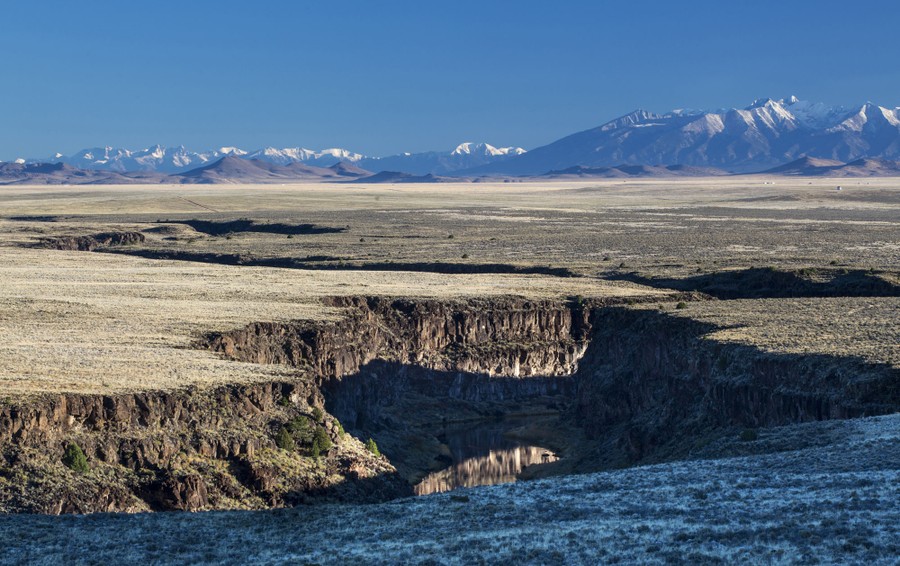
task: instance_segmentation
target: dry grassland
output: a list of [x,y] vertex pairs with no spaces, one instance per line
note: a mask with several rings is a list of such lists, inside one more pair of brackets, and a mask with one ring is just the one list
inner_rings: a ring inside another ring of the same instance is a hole
[[[392,185],[186,186],[0,187],[0,381],[7,396],[36,391],[118,391],[269,379],[286,369],[228,362],[189,347],[201,334],[261,320],[312,319],[339,315],[317,302],[326,295],[371,295],[439,297],[514,295],[532,297],[629,296],[664,292],[639,285],[598,279],[621,270],[656,276],[679,276],[766,265],[789,268],[828,265],[896,271],[900,265],[900,180],[776,179],[740,177],[717,179],[575,181],[547,183]],[[843,352],[897,365],[898,303],[894,298],[714,301],[676,312],[730,327],[713,338],[746,342],[779,351]],[[90,234],[111,230],[136,230],[148,237],[138,248],[148,251],[240,254],[255,258],[295,258],[329,270],[300,270],[149,260],[122,255],[23,248],[49,236]],[[196,218],[218,222],[250,217],[258,222],[308,223],[344,231],[294,236],[253,232],[208,235],[176,221]],[[469,265],[495,263],[521,267],[563,267],[590,277],[574,278],[501,274],[457,275],[402,270],[421,261]],[[345,267],[377,264],[397,263],[398,271],[352,271]]]
[[822,354],[843,357],[857,357],[867,362],[888,364],[900,370],[900,298],[886,297],[839,297],[829,298],[763,299],[692,302],[684,310],[671,310],[670,314],[712,324],[721,328],[705,336],[712,340],[753,345],[769,352],[803,354]]
[[227,361],[189,346],[206,332],[235,328],[254,321],[282,321],[340,316],[338,312],[319,303],[322,297],[341,295],[371,295],[449,298],[472,296],[520,295],[532,297],[597,296],[634,296],[661,292],[634,284],[520,275],[451,275],[399,272],[314,271],[213,265],[200,263],[156,261],[109,254],[0,247],[0,386],[6,396],[35,391],[74,392],[113,392],[170,388],[217,383],[271,380],[288,369]]

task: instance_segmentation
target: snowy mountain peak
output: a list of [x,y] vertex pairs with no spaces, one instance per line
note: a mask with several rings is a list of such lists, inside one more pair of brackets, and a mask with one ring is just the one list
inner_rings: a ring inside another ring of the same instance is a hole
[[485,145],[483,144],[476,144],[472,142],[465,142],[458,145],[451,153],[451,155],[460,155],[464,154],[468,155],[473,152],[473,146],[480,145]]
[[483,142],[479,143],[465,142],[458,145],[451,153],[452,156],[469,155],[479,155],[493,157],[512,155],[520,155],[526,152],[524,149],[517,147],[508,147],[498,148]]
[[772,107],[780,103],[771,98],[760,98],[755,100],[754,100],[752,104],[747,107],[746,110],[750,110],[767,107]]
[[892,129],[900,127],[900,119],[896,111],[880,106],[870,102],[867,102],[855,112],[847,116],[838,124],[826,130],[831,133],[844,132],[855,132],[860,133],[874,129],[878,130],[884,128]]
[[300,147],[284,148],[267,147],[250,153],[244,152],[240,155],[252,159],[257,159],[281,165],[299,162],[325,167],[333,165],[339,161],[358,162],[365,156],[340,148],[330,148],[318,151]]
[[661,118],[662,116],[646,111],[642,109],[638,109],[626,115],[606,123],[599,128],[602,131],[607,131],[630,127],[650,120]]

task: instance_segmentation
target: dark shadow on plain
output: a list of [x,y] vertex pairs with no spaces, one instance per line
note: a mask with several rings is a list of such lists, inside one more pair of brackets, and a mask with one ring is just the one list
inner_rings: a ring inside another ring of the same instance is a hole
[[684,278],[652,278],[633,273],[621,273],[608,276],[610,280],[623,280],[659,288],[702,292],[720,299],[800,298],[853,297],[900,297],[900,287],[867,270],[825,269],[808,269],[793,271],[783,271],[771,268],[751,268],[737,271],[725,271]]
[[251,219],[240,219],[229,221],[213,221],[192,219],[190,220],[172,220],[165,223],[175,223],[187,225],[197,231],[213,236],[218,236],[233,233],[249,232],[288,235],[307,235],[345,232],[346,228],[318,226],[311,224],[298,224],[294,225],[281,223],[258,223]]
[[484,263],[474,264],[443,262],[379,262],[351,263],[340,257],[320,255],[299,258],[289,257],[259,258],[243,254],[180,251],[176,250],[104,249],[98,251],[128,255],[150,259],[199,262],[216,264],[314,270],[363,271],[403,271],[451,274],[540,274],[561,277],[579,277],[580,275],[566,268],[557,268],[546,266],[522,266],[498,263]]

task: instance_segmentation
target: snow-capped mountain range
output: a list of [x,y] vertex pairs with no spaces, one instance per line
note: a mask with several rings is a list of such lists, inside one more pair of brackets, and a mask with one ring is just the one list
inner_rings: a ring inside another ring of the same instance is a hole
[[528,152],[518,147],[495,147],[486,143],[462,143],[452,150],[401,154],[377,158],[338,148],[319,150],[269,147],[251,151],[230,147],[198,152],[184,148],[155,146],[137,151],[110,147],[86,149],[68,157],[60,154],[48,159],[26,160],[30,163],[62,163],[79,169],[129,173],[139,172],[167,174],[181,173],[211,164],[228,156],[285,166],[297,163],[324,169],[342,161],[368,171],[395,171],[418,175],[468,176],[489,175],[536,175],[578,167],[590,169],[626,166],[717,168],[733,172],[753,172],[765,170],[806,157],[849,162],[864,158],[900,160],[900,108],[879,106],[870,102],[856,106],[834,106],[801,100],[793,96],[782,99],[758,99],[745,108],[708,111],[678,109],[662,114],[638,110],[594,128],[579,132]]
[[248,152],[232,147],[225,147],[215,150],[200,152],[190,151],[183,146],[171,147],[156,145],[142,150],[132,150],[121,148],[105,147],[84,149],[70,156],[58,153],[51,158],[28,160],[32,162],[63,163],[80,169],[122,172],[159,172],[168,173],[184,171],[214,162],[228,155],[243,156]]
[[205,151],[191,151],[182,146],[166,147],[158,145],[139,150],[108,147],[84,149],[70,156],[58,153],[51,158],[26,160],[31,163],[62,163],[81,169],[121,172],[137,172],[180,173],[208,165],[228,156],[260,161],[285,166],[295,163],[301,163],[317,167],[329,167],[340,162],[347,162],[369,170],[396,170],[419,175],[430,174],[445,174],[464,169],[485,165],[503,159],[525,153],[524,149],[516,147],[498,148],[486,143],[464,142],[451,151],[438,152],[408,153],[385,157],[369,157],[342,148],[331,148],[317,151],[299,147],[289,148],[277,148],[271,147],[250,151],[234,147],[226,147]]
[[576,133],[505,162],[491,164],[462,172],[468,174],[538,175],[553,170],[563,170],[574,166],[597,167],[629,165],[717,167],[735,172],[761,171],[806,156],[847,162],[863,158],[900,159],[900,108],[889,108],[868,103],[855,107],[832,106],[800,100],[794,96],[783,99],[759,99],[746,108],[711,111],[677,110],[661,114],[638,110],[597,127]]

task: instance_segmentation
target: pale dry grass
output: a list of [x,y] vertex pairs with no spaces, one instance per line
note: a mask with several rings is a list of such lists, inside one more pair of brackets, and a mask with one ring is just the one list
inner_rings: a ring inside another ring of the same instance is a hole
[[900,370],[900,297],[840,297],[839,298],[767,299],[691,302],[682,310],[670,310],[670,314],[713,324],[722,329],[710,333],[705,337],[718,341],[751,345],[771,352],[801,354],[822,354],[843,357],[858,357],[868,362],[889,364]]
[[287,369],[230,362],[189,346],[206,332],[235,328],[254,321],[280,321],[334,317],[341,314],[319,302],[322,297],[341,295],[375,295],[440,298],[511,295],[546,298],[576,295],[626,297],[661,293],[641,286],[592,280],[513,275],[452,275],[400,272],[317,271],[227,266],[187,262],[156,261],[116,255],[7,247],[0,249],[0,383],[5,394],[41,391],[102,392],[176,388],[181,386],[271,379]]
[[[644,209],[679,207],[718,206],[779,210],[800,210],[821,208],[848,209],[882,209],[885,199],[896,205],[900,196],[900,178],[844,179],[814,178],[769,178],[758,176],[729,177],[654,179],[617,179],[550,181],[531,180],[513,183],[374,184],[301,183],[282,185],[171,185],[32,186],[18,185],[0,187],[0,216],[36,214],[167,214],[217,212],[246,212],[280,210],[327,210],[418,209],[462,206],[510,208],[519,210],[592,211],[611,207]],[[840,192],[834,190],[839,184],[844,190]]]

